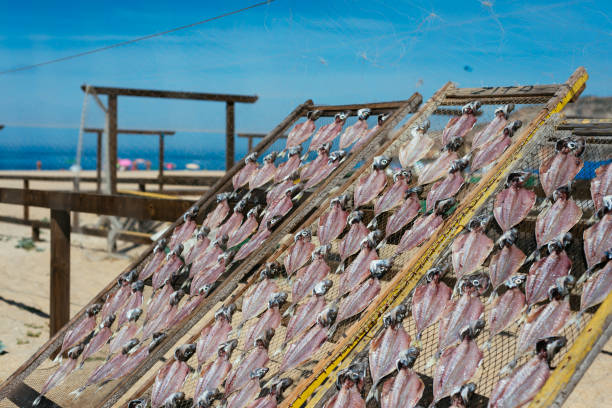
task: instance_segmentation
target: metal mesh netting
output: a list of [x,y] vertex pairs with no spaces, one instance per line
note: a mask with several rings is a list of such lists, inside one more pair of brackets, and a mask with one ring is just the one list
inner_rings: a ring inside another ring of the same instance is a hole
[[[286,351],[285,334],[290,317],[284,316],[271,341],[268,350],[270,361],[266,366],[271,370],[264,376],[264,381],[279,377],[289,377],[296,383],[309,376],[316,363],[333,355],[337,352],[336,348],[339,340],[345,336],[346,331],[358,321],[361,316],[357,315],[341,323],[333,337],[324,343],[312,356],[310,360],[294,369],[280,373],[279,368]],[[251,319],[241,329],[236,328],[242,319],[241,310],[244,294],[243,292],[235,303],[239,307],[232,320],[234,328],[227,339],[238,339],[238,346],[232,357],[234,367],[239,366],[241,358],[248,354],[245,348],[245,338],[251,327],[257,323],[257,319]],[[333,284],[325,296],[326,302],[329,305],[338,300],[338,285],[341,275],[333,273],[339,264],[338,245],[345,235],[346,231],[332,242],[331,254],[326,260],[332,272],[325,278],[332,280]],[[381,278],[381,294],[388,288],[394,275],[398,272],[402,265],[410,259],[418,249],[399,254],[392,270]],[[451,116],[429,115],[431,125],[428,135],[438,141],[443,129]],[[410,224],[392,236],[378,252],[378,256],[382,259],[390,257],[395,251],[396,245],[404,231],[410,228]],[[279,290],[289,293],[288,301],[279,309],[282,315],[292,304],[292,281],[282,276],[273,279]],[[528,105],[517,107],[510,120],[521,118],[527,124],[539,111],[538,106]],[[494,106],[483,106],[478,123],[465,139],[469,141],[493,116]],[[398,148],[410,137],[409,132],[405,133],[385,153],[394,159],[392,166],[398,168],[397,155]],[[194,376],[188,378],[182,389],[188,397],[193,397],[198,378]],[[473,189],[478,178],[468,181],[458,196],[459,203],[464,195]],[[318,219],[311,224],[302,226],[313,231],[312,242],[316,245],[320,244],[316,235],[318,227]],[[372,206],[361,208],[365,212],[364,224],[368,224],[373,216]],[[440,153],[441,143],[437,142],[428,159],[431,163]],[[390,214],[384,214],[378,217],[379,227],[383,229]],[[276,254],[273,258],[282,264],[288,251]],[[339,191],[335,194],[351,194],[354,184],[345,191]],[[350,264],[355,257],[353,254],[345,264]],[[308,301],[307,297],[298,302],[301,305]],[[424,198],[427,194],[427,189],[421,194]],[[285,392],[291,392],[291,388]]]
[[[58,386],[51,389],[46,396],[55,403],[61,406],[82,406],[85,400],[89,406],[100,406],[117,387],[121,380],[115,380],[101,386],[95,384],[88,387],[76,398],[75,394],[69,394],[84,385],[93,371],[104,363],[109,353],[109,347],[107,343],[97,352],[86,361],[82,367],[71,374]],[[48,377],[60,367],[60,363],[46,360],[29,375],[23,382],[37,392],[41,390]],[[148,280],[143,292],[144,297],[143,314],[137,323],[141,328],[148,310],[147,300],[152,297],[152,289]],[[280,150],[284,147],[286,140],[280,139],[259,156],[260,158],[274,149]],[[333,121],[333,117],[320,117],[316,123],[318,128]],[[153,254],[141,262],[136,269],[139,273],[151,261]],[[186,295],[179,304],[179,308],[184,306],[190,299]],[[151,339],[144,339],[139,333],[138,338],[143,341],[143,346],[147,346]],[[345,127],[353,124],[356,119],[350,116]],[[305,162],[310,161],[317,155],[312,151]],[[379,137],[384,137],[393,126],[382,132]],[[304,153],[310,142],[311,137],[304,144]],[[117,329],[117,321],[111,327],[114,333]],[[334,141],[334,149],[338,144],[338,136]],[[405,114],[399,116],[400,120],[404,119]],[[396,110],[391,108],[387,112],[392,112]],[[376,121],[374,116],[369,122]],[[286,157],[277,161],[286,161]],[[369,123],[369,127],[373,127],[373,123]],[[317,190],[315,185],[312,190]],[[295,209],[299,205],[293,205]]]
[[[573,183],[571,195],[583,212],[582,218],[570,231],[573,237],[572,243],[565,249],[572,263],[570,274],[577,279],[587,270],[582,239],[584,231],[594,223],[593,218],[594,209],[590,193],[590,180],[595,177],[595,169],[611,161],[612,147],[606,138],[588,137],[586,150],[582,156],[584,166]],[[541,162],[555,155],[555,141],[572,135],[570,131],[553,131],[557,118],[541,128],[525,149],[520,158],[514,162],[509,171],[526,171],[532,174],[525,186],[537,193],[537,202],[529,214],[518,226],[518,239],[515,244],[528,256],[536,250],[535,231],[535,222],[545,196],[539,183],[538,170]],[[476,393],[469,406],[474,407],[485,407],[492,390],[499,379],[500,370],[517,357],[517,366],[523,365],[533,354],[515,356],[519,321],[515,321],[499,335],[489,338],[488,325],[476,340],[484,355],[481,365],[471,380],[476,383]],[[426,387],[420,405],[426,406],[433,401],[432,383],[436,365],[428,366],[438,347],[438,323],[430,326],[423,332],[420,345],[421,351],[413,370],[419,374]],[[577,324],[568,325],[558,334],[567,337],[568,343],[555,358],[552,363],[553,368],[580,334],[580,328],[584,327],[598,307],[589,308],[583,315],[578,315],[582,285],[572,288],[569,301],[572,313],[569,321],[577,320]],[[451,266],[451,250],[448,246],[434,263],[447,271],[442,281],[453,289],[457,280]],[[369,341],[380,333],[380,329],[366,337],[362,347],[357,347],[341,366],[345,367],[352,361],[367,359]],[[333,385],[335,374],[316,393],[317,406],[322,406],[336,391]],[[477,211],[475,215],[492,215],[495,197],[504,187],[503,182]],[[417,331],[414,320],[410,314],[403,320],[403,327],[414,340]],[[493,218],[486,232],[488,237],[496,241],[503,233]],[[485,322],[489,317],[492,307],[489,297],[490,292],[486,292],[481,298],[485,306]],[[396,300],[409,307],[413,290],[408,297]],[[532,262],[522,265],[518,273],[528,273]],[[448,397],[436,405],[443,408],[451,403]],[[490,256],[479,271],[487,273]],[[368,375],[364,389],[367,393],[372,384]],[[422,277],[417,285],[423,284],[426,278]],[[372,402],[368,407],[378,405]]]

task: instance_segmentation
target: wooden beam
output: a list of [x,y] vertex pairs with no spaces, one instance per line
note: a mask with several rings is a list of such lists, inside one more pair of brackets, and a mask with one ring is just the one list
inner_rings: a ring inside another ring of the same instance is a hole
[[70,212],[67,210],[51,209],[51,219],[50,223],[51,236],[50,255],[51,259],[50,266],[50,338],[56,333],[69,321],[70,313]]
[[235,120],[235,107],[234,102],[229,102],[229,100],[226,104],[226,171],[233,167],[234,163],[234,156],[235,152],[234,147]]
[[[25,205],[23,207],[23,219],[25,220],[29,220],[29,206]],[[23,181],[23,189],[25,190],[29,190],[29,180],[25,179]]]
[[486,87],[468,88],[455,88],[449,91],[445,97],[445,99],[477,99],[483,97],[491,97],[496,96],[511,97],[532,96],[553,97],[559,88],[560,87],[566,87],[566,84],[551,84],[549,85],[535,85],[513,86],[498,86],[494,87],[490,86]]
[[[157,130],[151,129],[153,130],[139,129],[118,129],[117,132],[118,134],[139,135],[156,135],[163,134],[167,136],[175,135],[176,131],[166,130]],[[89,133],[103,133],[105,129],[99,128],[84,128],[84,132]]]
[[193,202],[189,200],[135,197],[131,196],[95,194],[39,190],[27,190],[8,188],[0,188],[0,202],[8,204],[27,205],[69,211],[73,211],[113,216],[127,217],[146,220],[173,221],[180,217],[192,206]]
[[407,103],[412,103],[413,99],[409,99],[405,100],[384,102],[377,102],[357,104],[333,105],[314,105],[310,110],[317,110],[321,111],[321,116],[332,116],[339,112],[345,111],[349,111],[352,116],[356,116],[359,109],[366,108],[370,109],[372,115],[389,112],[390,110],[394,110]]
[[164,158],[164,134],[162,133],[163,134],[159,134],[159,169],[158,173],[159,185],[159,191],[163,191],[163,186]]
[[[211,186],[221,178],[221,176],[193,175],[164,175],[164,184],[173,185],[206,186]],[[28,174],[21,175],[9,174],[0,174],[0,180],[16,180],[47,181],[70,182],[74,181],[74,176],[64,176],[37,174],[36,175]],[[118,177],[117,184],[157,184],[159,180],[158,177]],[[78,179],[82,183],[93,183],[99,180],[95,177],[82,177]]]
[[[111,96],[124,96],[145,97],[158,98],[181,99],[208,101],[219,101],[245,103],[253,103],[258,100],[258,96],[254,95],[224,94],[205,93],[197,92],[173,91],[160,90],[142,89],[126,88],[106,87],[90,86],[98,94],[102,94]],[[86,89],[86,85],[80,86],[84,92]]]
[[97,132],[97,136],[96,167],[96,191],[101,194],[101,185],[102,177],[101,173],[102,167],[102,132]]
[[108,131],[108,165],[110,177],[109,176],[110,194],[116,194],[117,188],[117,113],[117,96],[112,94],[108,96],[108,108],[107,119],[108,123],[107,127]]

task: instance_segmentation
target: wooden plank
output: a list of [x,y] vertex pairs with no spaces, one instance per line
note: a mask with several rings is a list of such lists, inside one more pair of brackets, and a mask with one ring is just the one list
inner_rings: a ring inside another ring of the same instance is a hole
[[13,188],[0,188],[0,202],[8,204],[26,205],[70,211],[74,211],[149,220],[168,221],[175,220],[191,207],[193,202],[189,200],[136,197],[119,195],[108,195],[53,191],[12,189]]
[[[23,219],[25,220],[29,220],[29,206],[25,205],[23,207]],[[23,181],[23,189],[25,190],[29,190],[29,180],[25,179]]]
[[164,174],[163,175],[164,169],[164,134],[160,134],[159,137],[159,165],[158,177],[159,179],[159,190],[161,191],[163,190],[164,180],[163,178]]
[[226,105],[226,165],[225,169],[230,169],[234,163],[234,156],[235,152],[234,147],[235,117],[235,106],[233,102],[227,102]]
[[406,100],[384,102],[376,102],[355,104],[335,105],[314,105],[311,110],[321,110],[321,116],[332,116],[336,113],[344,111],[350,111],[351,116],[356,116],[359,109],[365,108],[369,108],[372,114],[386,113],[391,110],[394,110],[407,103],[412,103],[411,98]]
[[[163,134],[169,136],[175,135],[176,131],[166,130],[144,129],[118,129],[117,132],[118,134],[139,135],[154,135],[152,136]],[[89,133],[97,133],[99,134],[104,132],[104,129],[100,128],[84,128],[84,132]]]
[[470,88],[455,88],[446,95],[446,99],[477,99],[483,97],[495,97],[499,96],[508,97],[540,96],[547,97],[553,97],[561,85],[567,90],[566,84],[549,84],[547,85],[535,85],[513,86],[501,86],[491,87],[493,86]]
[[97,139],[96,162],[96,191],[101,194],[101,187],[102,177],[101,173],[102,169],[102,132],[97,132]]
[[[17,388],[8,396],[8,399],[19,407],[31,407],[34,400],[39,396],[38,392],[26,384],[21,382]],[[48,398],[43,396],[36,408],[61,408],[61,407]]]
[[108,168],[109,174],[110,194],[116,194],[117,188],[117,95],[108,95],[108,111],[107,116],[108,125],[107,123],[108,135],[107,147],[108,155]]
[[[195,92],[158,90],[108,87],[90,86],[94,93],[112,96],[126,96],[175,99],[182,99],[206,101],[220,101],[246,103],[253,103],[258,100],[258,96],[231,94],[222,94]],[[81,88],[84,92],[86,89],[86,85],[82,85]]]
[[56,333],[69,321],[70,311],[70,212],[66,210],[51,209],[51,213],[50,230],[51,234],[50,253],[50,338]]
[[[198,186],[211,186],[221,178],[220,176],[194,175],[182,176],[184,175],[164,175],[163,180],[164,184],[173,185]],[[64,176],[37,174],[38,175],[26,174],[22,175],[10,174],[0,174],[0,180],[20,180],[41,181],[73,182],[74,176],[68,175]],[[159,177],[117,177],[117,184],[157,184],[159,181]],[[80,177],[79,180],[82,183],[94,183],[100,180],[96,177]]]

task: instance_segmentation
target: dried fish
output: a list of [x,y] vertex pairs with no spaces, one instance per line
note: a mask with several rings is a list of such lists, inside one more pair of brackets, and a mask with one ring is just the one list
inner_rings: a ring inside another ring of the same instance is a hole
[[523,185],[528,176],[528,173],[520,172],[516,172],[509,175],[505,184],[506,188],[497,194],[495,201],[493,212],[496,220],[504,232],[508,230],[522,221],[533,207],[536,201],[536,196],[535,192],[525,189]]
[[234,367],[228,376],[225,383],[225,396],[228,396],[246,386],[250,379],[250,373],[257,368],[265,367],[269,361],[268,352],[269,343],[274,335],[274,330],[270,328],[264,335],[257,338],[254,343],[255,347],[240,363],[237,367]]
[[292,303],[296,304],[310,292],[318,282],[325,278],[330,273],[330,268],[325,259],[330,249],[330,245],[317,247],[312,254],[312,262],[306,267],[299,270],[296,275],[292,287]]
[[492,309],[488,318],[490,338],[489,345],[492,338],[500,333],[516,321],[523,312],[526,305],[525,295],[519,288],[526,280],[526,275],[516,275],[508,279],[505,284],[508,289],[502,296],[495,299],[492,305]]
[[363,136],[355,143],[352,149],[354,151],[358,151],[370,141],[379,131],[388,117],[389,117],[389,114],[379,114],[377,118],[377,124],[373,127]]
[[244,212],[246,208],[247,204],[247,199],[243,197],[236,205],[233,210],[233,214],[218,228],[215,235],[217,240],[224,236],[230,236],[239,228],[242,223],[244,219]]
[[110,328],[113,324],[115,320],[115,315],[110,315],[101,322],[103,323],[100,324],[97,332],[87,344],[84,349],[82,355],[82,360],[80,366],[84,364],[85,360],[93,355],[98,351],[107,343],[110,338],[112,334],[112,330]]
[[168,301],[155,318],[147,321],[142,328],[142,338],[145,339],[149,337],[155,333],[163,331],[169,327],[171,322],[173,322],[179,311],[178,305],[185,293],[181,290],[178,290],[171,294]]
[[591,180],[590,189],[592,198],[596,211],[599,211],[604,205],[604,197],[612,195],[612,162],[598,167],[595,171],[596,177]]
[[137,350],[133,350],[138,343],[138,339],[133,339],[124,346],[121,353],[117,355],[108,361],[112,361],[116,357],[117,361],[113,364],[114,368],[106,376],[107,380],[111,380],[121,378],[133,372],[152,352],[166,337],[166,333],[155,333],[149,345],[143,345]]
[[354,211],[349,214],[347,223],[349,227],[349,230],[344,238],[340,242],[338,246],[340,257],[342,264],[350,256],[355,254],[360,250],[362,241],[367,237],[370,231],[362,222],[364,216],[363,212],[358,210],[359,211]]
[[299,174],[296,170],[286,178],[270,188],[266,195],[266,203],[268,206],[273,204],[284,196],[284,192],[288,189],[292,187],[297,183],[300,178]]
[[612,251],[608,250],[606,258],[602,263],[603,267],[599,270],[593,273],[589,273],[589,276],[584,283],[581,298],[581,304],[580,308],[581,312],[604,301],[608,295],[612,290]]
[[321,245],[326,245],[331,243],[334,239],[338,237],[343,230],[346,224],[348,216],[348,212],[346,210],[347,200],[348,200],[346,195],[341,195],[331,200],[330,205],[330,211],[329,211],[319,218],[318,234],[318,238]]
[[129,312],[135,309],[142,307],[143,302],[143,298],[144,282],[140,280],[131,284],[131,290],[132,292],[126,304],[118,314],[117,327],[122,327],[125,322],[129,320]]
[[395,408],[399,407],[410,408],[414,408],[422,396],[425,388],[424,384],[417,373],[412,370],[415,361],[420,353],[418,348],[411,347],[406,350],[402,350],[396,363],[397,371],[397,375],[392,378],[385,381],[382,388],[381,408]]
[[494,247],[494,242],[485,234],[485,229],[490,217],[478,217],[470,221],[466,228],[469,231],[456,237],[452,245],[452,261],[454,272],[459,278],[477,270],[484,262]]
[[280,291],[277,285],[273,278],[279,274],[280,270],[280,265],[277,263],[268,263],[260,273],[260,282],[250,287],[244,294],[241,308],[242,314],[242,321],[241,326],[245,322],[262,313],[266,308],[268,299],[269,299],[272,293]]
[[[274,217],[283,217],[288,214],[293,207],[293,200],[301,190],[303,186],[300,183],[291,187],[285,191],[283,197],[276,201],[265,209],[263,218],[262,218],[259,229],[262,230],[267,223]],[[295,198],[296,200],[300,198]]]
[[158,372],[151,390],[151,404],[153,408],[162,406],[168,397],[179,390],[182,386],[186,378],[190,371],[188,364],[186,363],[196,351],[196,346],[193,344],[187,344],[176,348],[174,355],[174,360],[166,363]]
[[470,163],[465,159],[460,159],[452,162],[447,176],[442,180],[437,181],[431,188],[427,196],[426,205],[426,211],[431,211],[434,209],[435,203],[441,200],[453,197],[459,192],[465,181],[462,172],[467,166]]
[[[360,177],[354,189],[354,207],[358,208],[367,204],[378,196],[384,189],[387,183],[387,178],[385,170],[391,162],[390,158],[386,156],[378,156],[373,158],[372,171],[368,174],[364,175]],[[401,189],[401,184],[399,188]]]
[[443,177],[453,161],[458,160],[459,158],[457,151],[463,143],[463,139],[458,137],[454,137],[446,144],[441,153],[436,160],[426,165],[422,170],[419,176],[418,183],[419,185],[423,185],[432,183]]
[[[257,159],[257,152],[253,152],[245,157],[244,162],[244,166],[232,177],[232,181],[233,185],[235,191],[249,183],[255,174],[258,170]],[[209,225],[211,229],[215,227]],[[229,207],[228,210],[229,213]]]
[[[282,216],[275,215],[270,218],[264,225],[262,222],[257,233],[251,237],[249,241],[240,247],[234,258],[235,261],[239,261],[246,258],[249,255],[255,250],[260,247],[265,240],[270,236],[274,227],[282,220]],[[265,225],[265,227],[261,226]]]
[[170,240],[169,248],[172,250],[176,248],[180,244],[191,237],[197,226],[196,219],[197,214],[199,210],[199,206],[194,206],[187,212],[183,216],[183,223],[177,226],[174,230]]
[[280,307],[286,302],[288,295],[285,291],[271,294],[268,304],[268,308],[257,320],[255,324],[251,326],[247,333],[245,343],[245,350],[249,350],[250,346],[254,344],[254,340],[264,335],[270,329],[276,330],[281,322],[281,318]]
[[152,295],[151,301],[148,306],[145,322],[154,318],[158,315],[168,301],[170,297],[174,291],[170,278],[164,285],[161,290]]
[[276,152],[272,152],[264,157],[263,162],[263,166],[256,171],[255,171],[253,175],[249,181],[249,189],[252,190],[259,188],[263,186],[273,179],[276,173],[277,169],[273,162],[276,160],[277,154]]
[[117,288],[114,292],[108,295],[100,313],[101,319],[105,319],[111,315],[115,314],[125,305],[129,298],[131,293],[131,283],[135,282],[138,275],[135,269],[118,278]]
[[512,138],[516,130],[522,126],[522,122],[520,120],[516,120],[507,125],[503,130],[501,135],[491,140],[479,148],[474,155],[471,167],[472,172],[482,169],[494,162],[501,156],[512,143]]
[[164,250],[166,246],[166,242],[164,238],[158,242],[153,251],[153,256],[146,265],[140,272],[138,276],[138,280],[145,280],[151,276],[160,268],[166,256],[166,254]]
[[152,281],[153,290],[157,290],[163,286],[164,282],[172,276],[176,274],[183,266],[184,262],[180,255],[181,255],[184,245],[180,244],[167,255],[165,264],[157,271],[153,274]]
[[226,251],[228,242],[228,236],[224,236],[219,239],[214,240],[211,244],[192,264],[189,271],[189,278],[191,278],[203,270],[215,264],[220,256]]
[[260,381],[270,369],[262,367],[250,371],[250,377],[247,383],[234,394],[230,396],[227,400],[226,408],[239,408],[247,406],[253,401],[255,400],[261,391],[261,386]]
[[550,286],[555,284],[558,278],[562,278],[568,276],[572,263],[564,249],[569,243],[571,239],[571,235],[567,234],[563,241],[556,240],[549,242],[548,247],[549,255],[533,263],[530,269],[525,285],[526,300],[529,306],[546,299]]
[[365,408],[366,404],[361,395],[361,391],[366,373],[366,367],[365,363],[356,363],[343,370],[339,371],[336,383],[336,387],[339,392],[326,402],[324,408]]
[[[202,225],[212,230],[218,227],[225,219],[230,212],[230,208],[228,203],[229,199],[232,195],[231,193],[224,193],[216,195],[216,200],[217,204],[215,208],[212,212],[208,213]],[[253,164],[256,166],[256,163]]]
[[309,111],[307,114],[307,120],[303,122],[296,124],[290,132],[288,136],[287,141],[286,147],[289,148],[295,147],[299,145],[308,139],[313,133],[316,127],[315,125],[315,121],[320,115],[321,111]]
[[424,214],[415,221],[411,229],[407,230],[401,238],[395,253],[397,255],[410,250],[422,244],[428,239],[436,234],[443,222],[443,214],[455,204],[454,198],[449,198],[436,203],[434,212],[426,216]]
[[570,138],[557,141],[555,149],[557,153],[548,159],[541,162],[539,170],[541,185],[547,197],[551,196],[555,190],[570,183],[583,167],[584,163],[579,157],[584,152],[585,146],[585,140],[581,138],[577,141]]
[[472,143],[472,151],[486,144],[498,135],[503,128],[506,127],[508,117],[510,113],[514,108],[514,104],[508,104],[496,109],[494,113],[494,119],[486,125],[484,129],[483,129],[474,136]]
[[454,117],[450,119],[443,131],[442,137],[442,141],[445,145],[453,137],[458,137],[462,138],[466,136],[468,132],[472,129],[477,120],[476,115],[477,111],[480,109],[481,103],[478,101],[472,101],[462,107],[462,115],[459,117]]
[[309,229],[305,229],[298,232],[294,237],[294,244],[287,250],[287,254],[284,261],[285,270],[288,276],[290,276],[301,267],[305,265],[316,246],[311,242],[312,234]]
[[284,378],[277,380],[273,380],[272,384],[268,387],[266,387],[268,393],[264,396],[255,400],[248,408],[277,408],[277,404],[282,398],[282,392],[291,385],[293,384],[293,380],[289,378]]
[[328,163],[330,156],[331,143],[327,143],[322,145],[317,148],[317,156],[314,160],[310,162],[305,164],[300,173],[300,180],[306,181],[313,177],[318,171]]
[[256,206],[250,210],[247,214],[247,218],[237,230],[233,232],[231,236],[227,241],[227,247],[232,248],[237,245],[243,242],[258,230],[259,224],[257,217],[260,210],[260,206]]
[[470,322],[468,326],[461,329],[459,336],[460,340],[459,344],[446,348],[442,354],[434,374],[433,387],[434,403],[451,394],[457,389],[469,381],[475,373],[483,358],[483,354],[476,343],[475,339],[485,325],[484,320],[478,320]]
[[309,189],[315,186],[328,177],[343,161],[346,156],[346,152],[342,150],[338,150],[331,153],[325,165],[316,169],[314,174],[307,181],[303,189]]
[[600,219],[592,226],[585,230],[583,234],[584,244],[584,252],[588,267],[590,268],[600,261],[608,249],[612,248],[612,196],[606,196],[604,205],[599,212],[601,215]]
[[313,326],[319,313],[323,311],[326,307],[325,295],[332,285],[332,280],[326,279],[315,284],[312,293],[307,302],[297,307],[296,311],[288,322],[286,331],[285,342],[289,341],[299,334]]
[[423,190],[423,188],[419,186],[410,189],[406,191],[404,201],[401,205],[390,217],[387,221],[385,233],[387,237],[399,231],[416,217],[421,208],[419,197],[419,195]]
[[430,126],[429,120],[427,120],[411,129],[411,139],[400,147],[399,156],[399,161],[403,167],[407,168],[413,165],[427,155],[433,146],[435,142],[433,139],[426,135],[426,133]]
[[190,289],[190,295],[193,296],[197,295],[204,286],[209,286],[216,282],[219,278],[226,270],[232,259],[234,252],[230,250],[219,256],[216,264],[197,273],[193,278]]
[[125,313],[127,317],[127,322],[128,324],[124,326],[114,335],[109,344],[109,356],[119,351],[126,342],[130,339],[135,337],[139,329],[139,327],[136,323],[142,314],[142,308],[135,308],[129,310]]
[[301,156],[302,150],[301,146],[296,146],[288,149],[288,160],[282,163],[278,166],[274,175],[274,182],[279,183],[289,178],[292,174],[298,170],[301,164]]
[[71,329],[67,331],[64,337],[58,357],[64,354],[64,352],[72,348],[86,338],[96,327],[96,317],[102,308],[101,304],[96,303],[88,307],[85,311],[85,316]]
[[378,230],[371,233],[364,239],[360,245],[361,249],[359,253],[340,277],[338,292],[338,296],[342,296],[353,289],[370,276],[370,268],[391,268],[391,260],[379,260],[376,249],[377,239],[381,234]]
[[368,130],[367,120],[371,112],[371,110],[367,108],[359,109],[357,113],[358,119],[355,123],[347,128],[340,138],[339,146],[342,150],[347,148],[367,134]]
[[203,328],[196,344],[197,357],[199,366],[201,366],[209,357],[213,355],[220,345],[226,341],[228,334],[232,331],[232,327],[231,323],[232,315],[236,309],[236,307],[233,303],[229,305],[221,307],[215,314],[215,318],[214,323],[210,324]]
[[401,204],[406,193],[409,189],[409,185],[412,175],[411,171],[408,169],[399,169],[393,173],[393,184],[376,202],[374,208],[374,215],[377,216],[383,213],[391,210]]
[[495,290],[520,269],[526,259],[526,255],[514,244],[517,240],[518,232],[514,227],[503,234],[498,241],[497,245],[501,250],[492,255],[489,267],[489,274],[493,290]]
[[421,335],[425,329],[439,320],[447,304],[450,300],[452,291],[445,283],[440,281],[442,272],[439,268],[431,268],[426,275],[426,283],[417,287],[414,292],[411,303],[412,315],[415,321],[417,332],[416,339],[420,342]]
[[566,187],[559,187],[553,194],[554,204],[546,210],[539,214],[537,218],[535,227],[536,239],[538,247],[542,247],[552,240],[558,239],[570,230],[579,221],[582,216],[582,211],[576,203],[569,195],[569,189]]
[[549,378],[551,370],[550,365],[556,353],[568,343],[564,337],[548,337],[542,339],[537,342],[535,355],[528,361],[520,367],[517,368],[509,375],[500,379],[494,387],[490,397],[488,407],[491,408],[512,408],[527,405],[536,395]]
[[77,368],[77,360],[83,351],[84,349],[83,343],[72,348],[67,352],[68,359],[62,363],[59,367],[47,380],[43,386],[38,397],[33,401],[32,406],[36,406],[39,405],[44,395],[48,393],[52,389],[57,386],[65,380],[67,376],[71,374]]
[[196,235],[196,241],[194,245],[190,249],[186,256],[184,257],[186,265],[190,265],[201,255],[205,252],[210,245],[211,241],[208,237],[210,230],[207,226],[202,226]]
[[350,113],[348,112],[344,112],[342,113],[338,113],[334,115],[334,120],[332,123],[322,126],[317,132],[314,136],[311,142],[308,150],[311,151],[316,149],[323,144],[332,142],[341,131]]
[[219,345],[216,359],[202,368],[199,379],[197,383],[194,395],[195,407],[210,407],[215,397],[219,395],[219,388],[229,373],[232,367],[230,360],[231,354],[239,342],[235,339],[223,343]]

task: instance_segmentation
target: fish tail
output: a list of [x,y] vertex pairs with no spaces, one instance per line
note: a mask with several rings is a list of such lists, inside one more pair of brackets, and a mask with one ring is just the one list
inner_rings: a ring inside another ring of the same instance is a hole
[[53,363],[61,363],[62,361],[62,352],[59,352],[55,358],[54,357]]
[[[386,245],[387,241],[387,238],[384,238],[376,247],[377,251],[378,250]],[[400,254],[395,253],[392,257],[394,259]]]
[[378,223],[377,219],[378,215],[375,215],[368,225],[367,226],[368,229],[372,230],[372,231],[377,229],[378,225]]
[[342,274],[345,270],[345,266],[344,261],[341,261],[341,262],[337,268],[335,272],[337,274]]
[[78,399],[84,390],[85,390],[86,386],[83,386],[69,393],[69,395],[73,397],[73,401],[74,400]]
[[503,377],[511,373],[514,368],[515,368],[517,364],[517,360],[515,359],[513,359],[513,360],[503,367],[500,372],[500,376]]
[[32,406],[38,406],[40,403],[42,399],[42,394],[40,395],[33,401]]
[[375,401],[377,406],[379,405],[380,397],[380,393],[377,386],[378,386],[378,382],[377,382],[372,385],[372,386],[366,398],[366,404],[373,400]]

